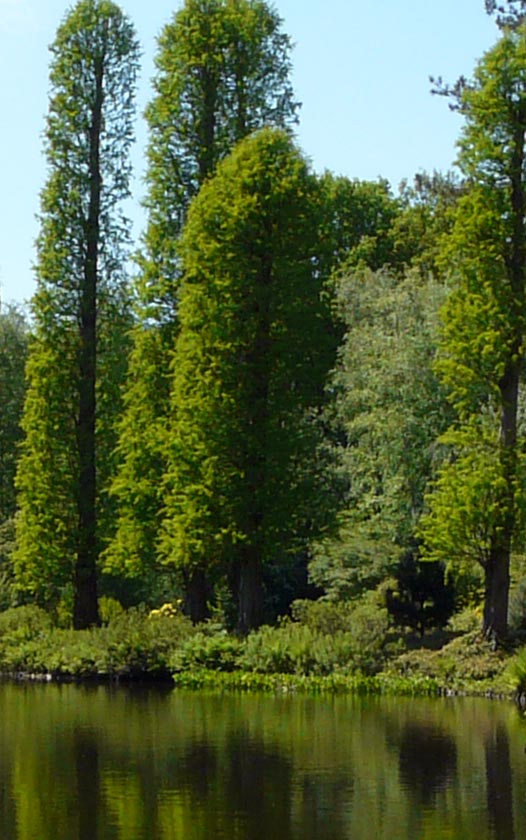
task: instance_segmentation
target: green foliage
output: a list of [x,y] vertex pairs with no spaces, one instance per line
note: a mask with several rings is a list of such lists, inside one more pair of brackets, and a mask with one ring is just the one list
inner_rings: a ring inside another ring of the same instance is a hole
[[8,519],[0,524],[0,610],[5,610],[17,604],[17,593],[12,559],[15,548],[15,523],[14,519]]
[[139,260],[140,274],[137,285],[139,322],[133,330],[133,344],[117,453],[121,464],[112,488],[112,497],[118,509],[116,534],[105,554],[106,569],[147,581],[156,571],[159,535],[163,513],[162,485],[166,466],[165,442],[169,413],[170,364],[178,327],[178,307],[181,273],[178,243],[190,200],[217,165],[243,137],[258,128],[271,125],[289,128],[296,122],[297,105],[290,84],[290,40],[281,30],[281,20],[275,11],[261,0],[187,0],[159,35],[153,98],[146,111],[149,133],[146,206],[148,211],[148,223]]
[[481,618],[482,612],[480,607],[466,606],[451,617],[448,623],[448,628],[454,633],[458,635],[466,634],[470,634],[476,631],[479,632],[481,627]]
[[321,430],[315,416],[323,396],[323,383],[332,358],[326,328],[329,312],[321,299],[322,281],[314,266],[318,196],[317,183],[286,133],[268,128],[243,141],[204,186],[192,206],[180,248],[185,271],[179,313],[181,327],[173,362],[172,415],[162,549],[166,561],[183,569],[202,568],[224,574],[237,566],[242,576],[246,557],[251,552],[260,574],[262,565],[282,564],[305,544],[327,516],[321,456]]
[[281,673],[308,674],[353,673],[374,674],[381,670],[387,659],[396,650],[386,610],[372,602],[346,606],[338,612],[330,602],[321,602],[315,607],[307,607],[306,602],[301,602],[297,608],[302,621],[282,620],[278,627],[263,627],[247,636],[241,663],[243,669],[260,673]]
[[510,593],[509,614],[509,621],[510,629],[516,633],[524,633],[526,630],[526,581],[522,578],[518,583],[513,586]]
[[526,298],[526,245],[525,216],[526,198],[524,133],[526,129],[526,46],[524,22],[515,29],[505,29],[498,43],[476,64],[473,81],[462,81],[452,90],[441,91],[453,96],[466,121],[459,142],[459,164],[468,186],[457,207],[454,226],[443,248],[442,261],[451,278],[452,290],[444,306],[442,340],[436,368],[444,382],[459,419],[448,435],[455,459],[446,461],[439,475],[423,529],[428,556],[456,562],[466,559],[478,561],[485,569],[484,632],[504,636],[507,626],[510,557],[512,546],[524,537],[523,460],[519,411],[519,393],[523,375]]
[[24,313],[15,307],[9,306],[4,309],[3,305],[0,314],[0,392],[2,396],[2,410],[0,418],[0,522],[13,517],[16,507],[14,482],[18,455],[18,449],[22,434],[20,425],[25,393],[25,378],[24,374],[28,350],[28,326]]
[[51,617],[41,608],[33,604],[9,609],[0,613],[0,640],[4,641],[9,638],[13,640],[30,639],[50,629],[51,625]]
[[388,183],[383,180],[372,182],[353,180],[326,172],[319,179],[323,203],[323,214],[320,229],[320,257],[324,274],[362,267],[367,267],[374,271],[388,265],[394,267],[403,264],[404,257],[398,253],[395,238],[396,223],[401,213],[401,202],[393,197]]
[[337,673],[325,676],[293,674],[267,674],[236,671],[229,673],[206,670],[194,672],[182,672],[174,675],[175,687],[222,692],[229,690],[240,692],[251,691],[278,694],[299,694],[322,695],[346,694],[367,695],[431,696],[440,694],[442,686],[437,680],[431,677],[418,675],[407,677],[397,675],[379,676],[349,675]]
[[511,688],[518,697],[523,697],[526,693],[526,648],[522,648],[513,658],[509,664],[506,671],[506,677]]
[[303,625],[308,627],[315,633],[326,635],[331,635],[338,632],[344,632],[352,630],[353,614],[353,605],[348,601],[334,601],[323,598],[316,600],[297,600],[292,603],[291,610],[293,619]]
[[400,196],[401,212],[394,221],[391,235],[394,239],[398,262],[403,258],[402,266],[415,268],[424,277],[441,275],[441,251],[444,241],[449,235],[453,226],[456,207],[465,190],[465,185],[455,172],[442,173],[434,171],[431,175],[425,172],[418,173],[411,184],[403,182],[400,188]]
[[435,679],[443,687],[452,691],[462,691],[469,689],[474,692],[493,691],[506,692],[507,681],[504,675],[510,658],[502,649],[495,651],[478,629],[453,639],[437,650],[429,649],[424,647],[401,654],[386,670],[387,677],[394,673],[403,677]]
[[111,575],[124,575],[138,582],[148,582],[157,572],[157,542],[161,521],[162,499],[162,476],[165,470],[164,441],[166,419],[164,415],[168,398],[168,365],[163,357],[163,343],[171,345],[163,331],[138,324],[132,332],[133,344],[123,401],[123,410],[118,422],[118,438],[116,453],[119,465],[111,486],[111,496],[116,506],[115,529],[112,539],[103,555],[104,571]]
[[121,618],[124,612],[124,609],[118,600],[114,598],[106,596],[102,596],[99,600],[99,610],[102,624],[109,624]]
[[[45,147],[49,176],[41,195],[40,231],[37,244],[37,291],[32,302],[34,328],[27,367],[28,388],[22,424],[25,435],[17,475],[20,511],[17,517],[17,548],[14,560],[19,586],[45,604],[57,604],[62,589],[72,578],[83,562],[94,565],[98,549],[108,534],[112,512],[105,489],[114,468],[115,420],[120,408],[120,387],[126,362],[126,334],[130,321],[125,274],[128,227],[120,211],[120,203],[129,196],[129,149],[132,139],[133,104],[138,51],[132,26],[117,6],[106,0],[81,0],[66,14],[51,48],[51,95],[45,135]],[[78,573],[77,591],[86,574]],[[89,562],[84,546],[89,546]]]
[[387,608],[395,623],[417,630],[422,636],[427,629],[443,627],[451,616],[455,607],[455,597],[453,587],[445,581],[444,566],[439,563],[423,563],[415,559],[414,554],[408,551],[400,561],[396,570],[396,589],[387,592]]
[[[458,563],[478,563],[484,568],[489,561],[495,524],[500,513],[502,494],[505,484],[498,443],[498,432],[494,418],[484,417],[475,419],[457,429],[453,428],[443,436],[442,442],[450,447],[450,456],[443,464],[428,500],[430,506],[420,523],[419,533],[425,543],[424,554],[426,559],[443,562],[454,570]],[[517,487],[517,503],[519,508],[524,508],[524,489],[521,485]]]
[[412,545],[416,525],[423,509],[425,489],[437,456],[436,438],[448,423],[450,412],[445,395],[432,368],[438,333],[438,311],[445,294],[443,287],[431,278],[424,279],[415,270],[400,278],[387,271],[360,271],[340,277],[338,288],[338,310],[346,329],[336,368],[329,385],[333,400],[327,419],[333,430],[339,477],[345,488],[337,531],[317,545],[310,568],[312,580],[336,597],[352,597],[366,589],[372,589],[392,573],[404,548]]
[[153,622],[145,611],[134,610],[118,613],[102,628],[79,631],[53,627],[48,615],[36,606],[12,609],[0,615],[0,670],[4,672],[24,672],[30,674],[50,674],[56,676],[85,677],[167,677],[169,672],[168,664],[174,650],[193,632],[191,624],[182,616],[164,616]]
[[176,674],[182,671],[190,671],[195,672],[203,669],[228,672],[238,669],[240,665],[240,657],[242,649],[242,642],[236,637],[227,635],[225,631],[213,634],[206,632],[197,632],[188,638],[172,657],[170,661],[171,672]]

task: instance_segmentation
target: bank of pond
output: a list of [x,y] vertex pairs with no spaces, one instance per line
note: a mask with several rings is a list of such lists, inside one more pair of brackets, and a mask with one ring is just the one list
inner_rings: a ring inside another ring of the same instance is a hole
[[126,610],[108,599],[103,605],[103,626],[80,631],[59,625],[51,615],[33,604],[0,612],[0,674],[20,680],[61,681],[73,680],[106,682],[154,681],[191,689],[200,688],[243,691],[422,695],[445,694],[477,694],[492,697],[513,697],[520,701],[526,690],[526,654],[517,638],[505,646],[492,646],[474,625],[476,614],[443,631],[422,636],[401,633],[388,622],[382,612],[360,607],[352,611],[341,605],[306,602],[298,605],[294,617],[286,617],[276,626],[264,626],[244,637],[228,632],[217,619],[194,626],[172,603],[155,610],[137,608]]

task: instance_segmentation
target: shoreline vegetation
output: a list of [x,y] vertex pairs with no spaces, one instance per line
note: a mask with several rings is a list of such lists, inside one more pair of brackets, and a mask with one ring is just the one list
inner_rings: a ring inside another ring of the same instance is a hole
[[344,618],[334,605],[324,604],[325,620],[334,624],[320,629],[320,604],[317,608],[318,627],[303,607],[303,620],[284,619],[277,627],[264,626],[243,638],[227,632],[218,620],[195,626],[170,603],[154,611],[143,608],[125,610],[112,599],[103,599],[103,626],[79,632],[53,623],[50,615],[34,605],[13,608],[0,613],[0,679],[38,682],[163,683],[177,689],[283,693],[431,696],[482,696],[495,699],[515,699],[519,704],[525,688],[525,656],[515,652],[520,639],[495,650],[473,625],[477,615],[464,616],[465,629],[447,629],[418,637],[387,625],[381,627],[373,609],[361,628],[361,638],[335,625]]

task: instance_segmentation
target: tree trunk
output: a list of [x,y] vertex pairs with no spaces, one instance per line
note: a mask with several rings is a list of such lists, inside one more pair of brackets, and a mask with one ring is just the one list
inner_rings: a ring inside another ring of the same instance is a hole
[[201,185],[213,172],[216,162],[215,138],[216,128],[217,87],[218,85],[216,75],[206,67],[201,70],[202,94],[203,100],[200,125],[200,143],[198,147],[198,180]]
[[[271,371],[270,304],[273,265],[268,243],[263,240],[258,280],[249,304],[251,308],[250,317],[256,325],[253,343],[246,355],[246,362],[249,392],[247,418],[248,433],[244,461],[246,510],[245,519],[246,541],[239,550],[238,625],[240,632],[244,634],[261,625],[263,617],[263,584],[262,567],[264,554],[265,504],[265,491],[267,478],[267,457],[269,413],[269,395]],[[268,228],[267,233],[269,242],[272,234]]]
[[488,559],[485,568],[485,594],[483,624],[483,631],[486,636],[496,642],[507,635],[508,609],[510,578],[509,574],[512,540],[515,527],[515,491],[517,464],[516,452],[519,369],[517,363],[509,363],[500,383],[501,400],[500,447],[500,456],[504,486],[499,499],[497,517],[494,524]]
[[517,422],[519,385],[523,354],[523,316],[526,279],[526,235],[524,223],[526,212],[526,198],[523,180],[524,150],[526,116],[521,105],[521,113],[517,115],[517,122],[513,143],[510,178],[512,214],[512,232],[509,251],[506,258],[506,267],[510,291],[511,316],[510,327],[512,331],[506,366],[499,383],[501,409],[500,424],[500,458],[504,487],[498,500],[499,506],[485,572],[485,596],[483,630],[486,636],[496,642],[507,634],[509,589],[510,583],[509,571],[512,542],[516,524],[515,493],[517,474]]
[[507,633],[509,590],[510,579],[509,574],[509,550],[504,546],[499,549],[496,547],[490,551],[490,557],[485,569],[485,594],[483,620],[483,633],[489,639],[495,642],[505,637]]
[[208,604],[208,598],[209,590],[206,578],[205,573],[202,569],[197,569],[184,573],[184,613],[190,617],[191,621],[195,624],[205,621],[210,615]]
[[100,623],[97,586],[97,562],[98,558],[96,505],[97,499],[96,455],[96,379],[97,357],[97,300],[98,256],[100,236],[100,210],[102,181],[100,167],[100,139],[102,128],[103,84],[103,61],[101,56],[96,69],[96,87],[91,115],[89,173],[89,204],[86,231],[86,253],[83,283],[80,293],[79,403],[79,413],[77,433],[79,464],[78,498],[77,502],[79,519],[78,544],[74,578],[74,602],[73,621],[75,629],[83,629]]
[[261,562],[253,547],[247,546],[239,569],[238,611],[239,621],[239,630],[243,635],[262,624],[263,612],[263,586]]

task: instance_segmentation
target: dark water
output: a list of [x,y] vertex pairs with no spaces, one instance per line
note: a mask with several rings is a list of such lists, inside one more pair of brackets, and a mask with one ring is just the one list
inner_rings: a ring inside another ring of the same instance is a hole
[[0,840],[272,840],[399,840],[424,838],[520,840],[526,837],[526,726],[511,704],[469,699],[434,700],[221,696],[155,690],[0,684]]

